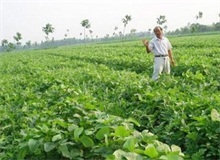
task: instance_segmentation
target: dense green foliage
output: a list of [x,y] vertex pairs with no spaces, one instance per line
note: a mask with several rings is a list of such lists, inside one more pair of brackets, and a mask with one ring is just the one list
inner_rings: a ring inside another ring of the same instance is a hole
[[197,23],[193,23],[188,25],[189,26],[182,27],[179,29],[174,30],[176,31],[173,31],[167,32],[172,35],[183,34],[198,33],[209,32],[209,33],[218,31],[216,32],[219,32],[220,30],[220,22],[216,22],[218,23],[214,23],[211,25],[205,25]]
[[213,36],[170,37],[177,66],[172,68],[172,76],[162,76],[158,82],[151,81],[153,59],[152,55],[147,55],[141,41],[106,44],[72,47],[62,47],[54,49],[7,53],[0,55],[0,159],[72,159],[121,159],[125,158],[129,160],[140,159],[182,159],[183,155],[180,150],[185,154],[185,159],[204,159],[208,160],[219,159],[220,151],[220,114],[220,43],[219,35]]

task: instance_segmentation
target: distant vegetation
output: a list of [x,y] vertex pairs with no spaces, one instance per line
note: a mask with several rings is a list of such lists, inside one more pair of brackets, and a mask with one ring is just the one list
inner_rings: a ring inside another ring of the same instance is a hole
[[[16,34],[13,38],[14,38],[15,42],[10,42],[5,39],[2,40],[0,48],[0,52],[3,51],[11,51],[15,49],[17,50],[30,49],[40,49],[45,48],[56,47],[66,45],[75,45],[79,44],[107,42],[113,41],[128,40],[140,38],[145,37],[152,37],[152,29],[149,28],[147,31],[137,32],[136,28],[132,28],[129,33],[126,34],[126,28],[128,24],[132,19],[131,15],[126,15],[122,18],[122,22],[124,27],[122,31],[119,31],[117,26],[115,26],[112,34],[107,33],[104,37],[99,37],[97,34],[94,38],[94,34],[91,28],[91,24],[88,19],[82,20],[81,25],[84,29],[84,33],[79,33],[81,38],[77,39],[73,37],[68,37],[69,29],[67,29],[63,39],[59,40],[55,40],[53,37],[49,38],[49,35],[53,33],[55,29],[52,25],[53,24],[47,23],[44,28],[43,26],[41,30],[45,33],[45,37],[46,41],[41,41],[41,43],[33,42],[30,40],[26,42],[23,46],[20,41],[22,40],[22,34],[18,32]],[[177,29],[173,31],[167,31],[168,27],[167,24],[167,20],[165,15],[160,15],[156,20],[157,24],[163,28],[166,35],[176,35],[193,34],[197,34],[205,32],[220,32],[220,22],[213,23],[212,25],[205,25],[198,23],[203,17],[203,12],[200,11],[195,17],[195,22],[191,24],[189,23],[184,27]],[[87,34],[86,29],[90,32]],[[84,38],[81,37],[84,35]],[[220,13],[219,16],[220,19]]]

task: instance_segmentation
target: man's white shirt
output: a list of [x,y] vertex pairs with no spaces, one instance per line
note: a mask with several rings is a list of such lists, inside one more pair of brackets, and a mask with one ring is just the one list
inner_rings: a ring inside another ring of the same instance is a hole
[[156,37],[154,37],[149,43],[149,47],[154,54],[157,55],[168,55],[168,50],[172,48],[172,47],[169,41],[166,37],[162,37],[162,39],[160,39]]

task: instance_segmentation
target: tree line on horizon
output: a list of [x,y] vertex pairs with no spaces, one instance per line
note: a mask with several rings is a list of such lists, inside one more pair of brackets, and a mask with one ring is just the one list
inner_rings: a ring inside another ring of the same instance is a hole
[[[99,38],[97,34],[94,39],[93,32],[91,29],[91,24],[88,18],[81,21],[81,23],[80,23],[84,30],[84,33],[80,32],[80,39],[72,38],[68,38],[69,29],[67,29],[65,34],[64,35],[64,39],[62,40],[56,40],[57,44],[65,45],[72,44],[71,42],[79,43],[83,43],[84,41],[85,46],[87,41],[91,41],[94,42],[94,40],[108,40],[118,39],[123,41],[126,37],[142,37],[147,35],[151,35],[152,29],[148,29],[148,31],[146,32],[139,32],[138,34],[136,29],[131,29],[129,34],[126,34],[126,28],[128,24],[132,19],[131,15],[124,15],[126,16],[122,18],[123,27],[123,31],[118,31],[118,27],[116,25],[114,28],[114,32],[111,34],[113,35],[107,34],[102,38]],[[203,12],[199,11],[198,15],[195,16],[195,22],[191,24],[189,23],[184,27],[177,29],[173,31],[168,31],[167,33],[167,27],[168,29],[166,17],[165,15],[160,15],[157,19],[157,24],[163,28],[164,32],[168,35],[188,34],[192,34],[197,32],[201,32],[220,31],[220,21],[216,23],[213,23],[211,26],[207,25],[203,25],[199,23],[199,21],[203,16]],[[35,46],[44,46],[45,48],[46,44],[48,44],[55,43],[54,37],[50,38],[49,35],[53,33],[56,29],[50,23],[48,23],[44,26],[46,27],[42,27],[42,30],[45,34],[45,42],[42,41],[40,44],[36,42],[32,43],[30,40],[25,43],[22,48],[22,46],[21,42],[22,38],[22,34],[18,32],[16,34],[13,38],[15,41],[14,43],[9,41],[5,39],[2,40],[1,43],[0,51],[11,51],[17,48],[23,49],[25,48],[29,48]],[[90,37],[88,34],[87,34],[87,30],[89,30]],[[69,43],[62,43],[63,40]],[[218,14],[219,18],[220,18],[220,13]],[[84,36],[83,38],[81,37]]]

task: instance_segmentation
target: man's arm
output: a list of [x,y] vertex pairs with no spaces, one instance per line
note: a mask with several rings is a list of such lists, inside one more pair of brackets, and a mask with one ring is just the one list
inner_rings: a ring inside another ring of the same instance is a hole
[[172,55],[172,50],[170,48],[168,51],[168,55],[170,59],[172,65],[175,66],[175,62]]
[[145,38],[143,41],[144,46],[145,45],[147,53],[150,53],[151,51],[150,46],[149,48],[149,43]]

